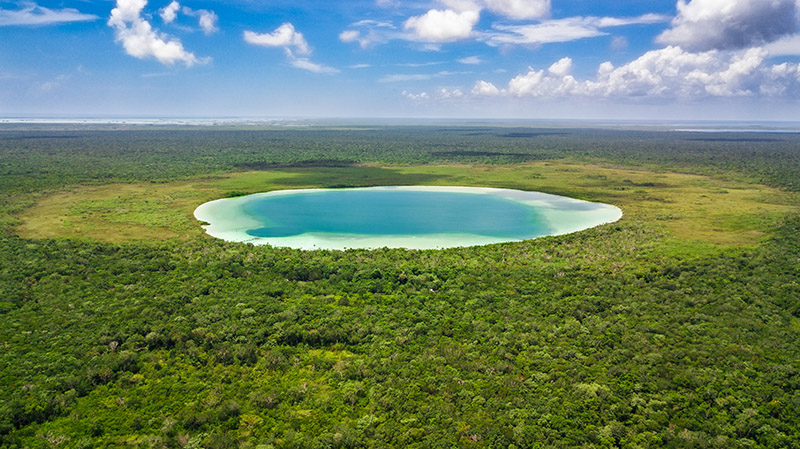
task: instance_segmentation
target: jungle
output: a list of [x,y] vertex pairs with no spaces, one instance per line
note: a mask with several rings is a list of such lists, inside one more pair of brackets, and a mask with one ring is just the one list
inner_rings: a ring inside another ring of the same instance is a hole
[[[6,448],[657,448],[800,448],[800,171],[800,133],[678,132],[663,129],[468,123],[410,125],[322,123],[303,126],[165,126],[0,124],[0,446]],[[537,191],[616,205],[625,213],[620,221],[576,233],[519,242],[440,250],[299,250],[226,242],[206,235],[191,211],[208,200],[279,189],[356,187],[381,185],[477,186]]]

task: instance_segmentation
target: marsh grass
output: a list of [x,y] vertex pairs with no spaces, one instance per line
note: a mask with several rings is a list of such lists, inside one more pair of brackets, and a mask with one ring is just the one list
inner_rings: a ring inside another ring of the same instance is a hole
[[193,214],[194,209],[204,202],[227,196],[290,188],[347,187],[386,185],[448,185],[508,188],[543,192],[616,205],[624,211],[623,220],[652,225],[680,241],[695,241],[727,246],[756,245],[763,236],[780,223],[785,214],[800,211],[798,195],[735,178],[722,178],[649,169],[560,160],[503,166],[465,165],[421,165],[322,167],[306,167],[221,174],[217,177],[162,183],[113,184],[97,186],[80,186],[42,196],[32,205],[17,215],[21,223],[15,230],[20,236],[29,238],[76,237],[116,242],[141,239],[204,238],[205,234]]

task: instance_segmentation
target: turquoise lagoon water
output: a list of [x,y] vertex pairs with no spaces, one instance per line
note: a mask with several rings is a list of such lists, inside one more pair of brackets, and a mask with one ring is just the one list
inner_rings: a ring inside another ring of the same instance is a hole
[[621,211],[613,206],[535,192],[488,188],[411,186],[344,189],[317,189],[276,191],[218,200],[203,204],[195,212],[196,218],[209,223],[205,228],[208,234],[225,240],[308,249],[329,249],[399,247],[422,249],[477,245],[522,240],[577,231],[620,219]]

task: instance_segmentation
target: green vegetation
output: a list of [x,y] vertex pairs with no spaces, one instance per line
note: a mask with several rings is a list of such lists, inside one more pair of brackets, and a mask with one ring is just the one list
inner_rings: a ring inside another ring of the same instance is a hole
[[[463,447],[467,448],[594,447],[800,447],[800,221],[795,181],[800,173],[800,135],[776,135],[766,139],[743,135],[473,127],[433,128],[418,127],[353,130],[49,130],[0,130],[0,346],[0,446],[9,448],[94,447],[278,448],[361,447]],[[192,208],[209,199],[270,189],[377,184],[478,185],[538,190],[620,205],[625,213],[622,221],[575,234],[516,243],[436,251],[302,251],[228,243],[207,237],[191,217]]]
[[613,204],[623,208],[627,220],[657,222],[676,236],[686,240],[700,240],[727,245],[756,244],[767,229],[776,227],[786,212],[799,211],[797,195],[758,185],[697,175],[604,166],[564,160],[559,161],[486,166],[444,165],[373,167],[359,166],[336,168],[287,168],[271,171],[234,173],[213,179],[164,183],[113,184],[75,188],[57,192],[38,199],[37,204],[18,215],[24,223],[15,230],[22,236],[35,238],[69,236],[86,237],[115,242],[126,239],[157,239],[196,236],[202,232],[192,214],[197,205],[212,199],[278,189],[330,186],[405,185],[419,184],[503,187],[546,192]]

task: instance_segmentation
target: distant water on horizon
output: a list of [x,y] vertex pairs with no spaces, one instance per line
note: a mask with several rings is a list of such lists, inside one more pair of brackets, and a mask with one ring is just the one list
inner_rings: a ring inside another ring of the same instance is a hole
[[231,116],[209,117],[174,117],[74,116],[56,117],[0,115],[0,124],[33,125],[82,125],[175,126],[211,127],[218,126],[284,126],[288,127],[361,125],[408,126],[508,126],[540,128],[557,127],[626,129],[644,129],[681,132],[713,132],[800,133],[800,121],[760,121],[652,120],[598,119],[548,119],[420,118],[328,118],[280,117],[241,117]]

